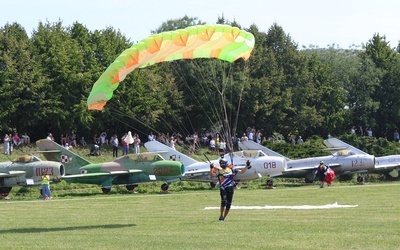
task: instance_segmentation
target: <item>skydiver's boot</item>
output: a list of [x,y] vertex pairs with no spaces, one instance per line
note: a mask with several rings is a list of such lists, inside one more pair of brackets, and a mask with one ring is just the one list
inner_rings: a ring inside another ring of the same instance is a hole
[[224,216],[223,215],[225,210],[225,206],[223,205],[221,205],[220,208],[220,214],[219,221],[223,221],[224,220]]

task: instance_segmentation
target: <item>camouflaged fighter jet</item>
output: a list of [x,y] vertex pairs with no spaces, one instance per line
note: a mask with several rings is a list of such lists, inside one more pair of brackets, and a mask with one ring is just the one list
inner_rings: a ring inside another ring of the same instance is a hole
[[103,193],[110,193],[112,185],[125,185],[128,190],[133,191],[136,186],[141,182],[166,181],[161,187],[162,191],[167,191],[170,183],[177,180],[185,174],[185,168],[182,163],[174,161],[166,160],[156,153],[149,152],[138,154],[130,154],[117,158],[113,161],[100,163],[92,163],[60,145],[48,139],[43,139],[35,142],[45,157],[49,160],[61,162],[65,167],[65,175],[61,178],[70,183],[75,183],[96,184],[101,185]]
[[37,186],[41,185],[41,176],[47,174],[45,175],[50,175],[51,181],[54,182],[60,181],[61,178],[64,174],[64,166],[58,162],[50,161],[43,161],[36,156],[30,155],[22,155],[24,156],[19,156],[9,161],[0,163],[0,193],[5,199],[9,199],[8,195],[14,186],[21,186],[26,187]]

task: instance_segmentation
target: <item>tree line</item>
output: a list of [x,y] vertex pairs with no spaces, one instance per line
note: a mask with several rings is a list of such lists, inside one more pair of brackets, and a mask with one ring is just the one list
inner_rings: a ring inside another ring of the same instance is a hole
[[[0,129],[5,133],[17,132],[21,134],[27,132],[34,139],[44,138],[49,131],[56,135],[73,132],[88,137],[102,132],[122,134],[130,130],[145,135],[150,131],[159,132],[177,132],[185,135],[206,130],[220,131],[228,128],[233,133],[241,134],[249,127],[259,128],[266,137],[276,132],[285,135],[301,135],[305,138],[312,135],[336,135],[349,132],[352,127],[370,128],[376,136],[391,137],[400,123],[400,65],[399,46],[391,48],[385,37],[378,34],[372,34],[372,38],[361,47],[354,46],[345,50],[334,44],[324,49],[313,46],[300,48],[294,40],[276,23],[272,24],[266,32],[261,31],[256,24],[243,28],[238,23],[226,21],[224,17],[218,17],[217,23],[225,23],[247,30],[255,36],[255,46],[249,61],[240,60],[231,63],[210,59],[183,60],[162,63],[134,71],[126,77],[102,111],[87,110],[86,101],[93,84],[122,51],[135,44],[113,27],[91,31],[78,21],[67,27],[61,22],[39,22],[37,29],[30,36],[19,23],[5,24],[0,30]],[[168,20],[151,33],[156,33],[204,23],[196,18],[185,17],[178,19]]]

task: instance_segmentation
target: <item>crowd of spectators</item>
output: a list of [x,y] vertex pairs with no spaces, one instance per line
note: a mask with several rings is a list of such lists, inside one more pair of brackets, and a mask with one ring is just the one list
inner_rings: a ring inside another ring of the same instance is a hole
[[[141,140],[138,133],[134,133],[128,144],[125,140],[128,133],[121,135],[118,145],[124,148],[123,155],[130,151],[130,147],[136,153],[140,153],[140,148],[144,142],[149,141],[156,140],[175,149],[175,145],[188,146],[190,153],[195,153],[199,147],[209,147],[211,154],[219,154],[238,149],[238,143],[241,141],[251,140],[260,144],[267,140],[273,142],[288,142],[292,144],[302,144],[308,139],[303,139],[301,135],[296,135],[292,134],[288,135],[287,140],[281,134],[275,133],[266,137],[260,129],[255,129],[255,127],[248,127],[239,137],[237,132],[232,137],[227,133],[223,133],[204,130],[199,133],[194,132],[185,136],[177,132],[157,133],[150,131],[145,140]],[[68,134],[61,134],[59,140],[55,140],[52,133],[48,133],[47,138],[56,142],[65,147],[72,148],[80,146],[85,147],[89,144],[97,145],[103,147],[111,146],[111,138],[120,138],[115,134],[108,136],[106,132],[94,135],[91,141],[87,142],[83,135],[78,140],[75,132]],[[12,134],[5,134],[4,139],[4,154],[12,154],[13,147],[17,147],[31,144],[30,137],[25,133],[21,136],[17,133]],[[362,129],[362,126],[353,126],[350,130],[350,134],[372,137],[373,135],[371,128]],[[400,143],[400,136],[397,128],[393,133],[393,140]]]

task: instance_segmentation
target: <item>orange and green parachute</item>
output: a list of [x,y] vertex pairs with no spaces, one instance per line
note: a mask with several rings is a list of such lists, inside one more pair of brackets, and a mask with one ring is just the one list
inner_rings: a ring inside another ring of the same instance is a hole
[[113,92],[129,73],[138,68],[143,68],[157,63],[182,59],[207,58],[215,58],[229,62],[233,62],[239,58],[248,59],[254,46],[255,40],[252,34],[239,28],[226,25],[217,24],[215,25],[197,25],[174,31],[160,33],[152,35],[122,52],[110,66],[106,70],[94,84],[88,98],[87,103],[88,109],[93,110],[102,110],[107,101],[111,99]]

